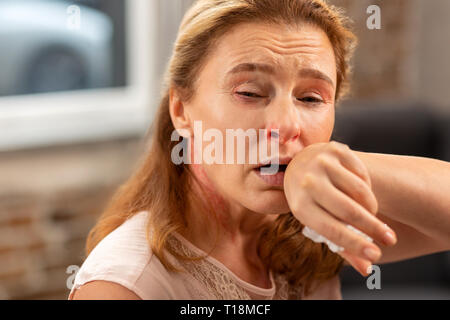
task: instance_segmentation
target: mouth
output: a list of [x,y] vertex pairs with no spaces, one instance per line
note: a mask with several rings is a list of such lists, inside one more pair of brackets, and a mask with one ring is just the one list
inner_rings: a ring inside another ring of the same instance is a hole
[[[284,178],[286,169],[292,158],[283,158],[278,161],[261,164],[254,168],[253,170],[260,179],[265,182],[265,184],[272,186],[281,187],[284,185]],[[277,171],[273,170],[277,168]]]
[[269,161],[264,161],[254,168],[254,170],[262,171],[260,170],[263,169],[274,169],[272,168],[278,166],[278,171],[276,172],[285,172],[287,168],[287,167],[292,160],[294,158],[290,157],[283,157],[285,158],[274,159],[273,161],[267,160]]
[[266,169],[273,168],[271,167],[276,166],[278,165],[278,171],[276,172],[285,172],[287,168],[288,165],[286,164],[269,164],[267,165],[260,166],[254,169],[254,170],[261,171],[261,169],[265,168]]

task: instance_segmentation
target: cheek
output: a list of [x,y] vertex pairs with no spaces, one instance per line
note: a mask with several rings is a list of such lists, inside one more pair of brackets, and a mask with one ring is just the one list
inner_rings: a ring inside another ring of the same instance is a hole
[[262,119],[263,114],[252,108],[244,108],[235,101],[230,93],[222,94],[217,94],[215,90],[211,89],[206,93],[199,95],[194,118],[202,121],[204,130],[212,128],[220,130],[224,135],[227,129],[241,129],[256,128],[260,124],[256,119]]
[[303,129],[303,134],[308,137],[307,141],[308,140],[312,143],[329,142],[333,133],[334,126],[335,122],[335,116],[334,107],[320,114],[311,114],[305,122]]

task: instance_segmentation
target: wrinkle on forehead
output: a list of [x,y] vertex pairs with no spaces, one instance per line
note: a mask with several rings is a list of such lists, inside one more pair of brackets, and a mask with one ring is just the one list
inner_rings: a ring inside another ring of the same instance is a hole
[[296,51],[313,52],[324,49],[324,37],[317,37],[317,33],[314,36],[310,35],[302,35],[301,40],[297,37],[289,38],[281,38],[277,39],[278,35],[272,32],[264,32],[264,36],[261,32],[256,32],[256,34],[250,34],[246,36],[242,42],[244,47],[248,44],[251,46],[256,45],[260,45],[264,47],[272,48],[278,52],[288,54],[295,54]]
[[[240,37],[241,45],[244,46],[248,43],[254,44],[266,42],[280,49],[305,48],[318,48],[331,47],[328,37],[324,31],[318,27],[307,24],[297,27],[292,27],[285,25],[277,25],[257,23],[248,23],[235,26],[225,37],[229,37],[231,39],[235,37]],[[231,42],[225,41],[225,44]]]
[[[334,51],[326,33],[318,27],[307,25],[297,28],[281,25],[249,24],[238,26],[227,34],[218,47],[230,57],[228,68],[243,62],[248,62],[249,57],[254,62],[268,63],[280,67],[284,64],[290,68],[311,67],[328,66],[328,70],[321,70],[327,72],[331,79],[336,77],[336,69]],[[290,33],[285,33],[286,29]],[[279,32],[281,27],[282,33]]]

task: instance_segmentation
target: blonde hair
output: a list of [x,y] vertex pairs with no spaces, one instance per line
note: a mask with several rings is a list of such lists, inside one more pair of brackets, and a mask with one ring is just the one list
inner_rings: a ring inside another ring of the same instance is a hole
[[[186,211],[188,207],[188,195],[196,178],[186,164],[175,165],[171,160],[171,151],[177,143],[170,140],[174,129],[169,112],[169,88],[177,88],[182,94],[184,100],[188,101],[195,93],[195,85],[201,69],[210,54],[214,49],[214,44],[232,27],[240,23],[255,22],[285,24],[289,25],[307,23],[318,27],[325,31],[334,49],[336,59],[337,77],[336,102],[347,92],[350,69],[349,62],[356,44],[356,38],[347,26],[349,21],[339,9],[321,0],[197,0],[188,11],[182,21],[171,58],[165,76],[162,97],[156,117],[151,129],[150,147],[144,161],[126,183],[120,187],[88,236],[86,246],[86,255],[107,235],[119,226],[128,218],[141,211],[150,212],[147,229],[149,244],[153,252],[167,269],[173,271],[180,271],[172,265],[166,257],[165,250],[180,259],[194,260],[179,254],[168,244],[168,236],[186,225]],[[292,286],[304,286],[306,295],[311,290],[313,283],[320,283],[337,275],[343,262],[342,258],[328,250],[326,246],[314,243],[300,234],[303,227],[290,213],[280,215],[274,223],[263,230],[258,249],[260,256],[268,268],[285,276]]]

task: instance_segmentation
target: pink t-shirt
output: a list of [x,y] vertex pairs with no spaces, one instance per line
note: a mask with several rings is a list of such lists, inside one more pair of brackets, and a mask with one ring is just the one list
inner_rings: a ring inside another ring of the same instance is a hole
[[[122,285],[144,300],[211,300],[256,299],[260,300],[269,299],[342,299],[339,280],[338,276],[323,284],[308,296],[302,297],[299,290],[289,286],[282,276],[269,273],[272,285],[270,289],[258,287],[241,279],[219,261],[210,256],[199,262],[188,263],[179,261],[169,254],[168,257],[175,265],[187,271],[180,273],[168,272],[158,258],[151,252],[146,235],[146,227],[149,213],[144,211],[133,216],[104,238],[93,250],[84,262],[76,275],[73,286],[69,295],[69,300],[73,298],[74,291],[87,282],[98,280],[110,281]],[[199,249],[176,232],[170,239],[177,250],[189,255],[197,254],[206,255],[203,251]]]

